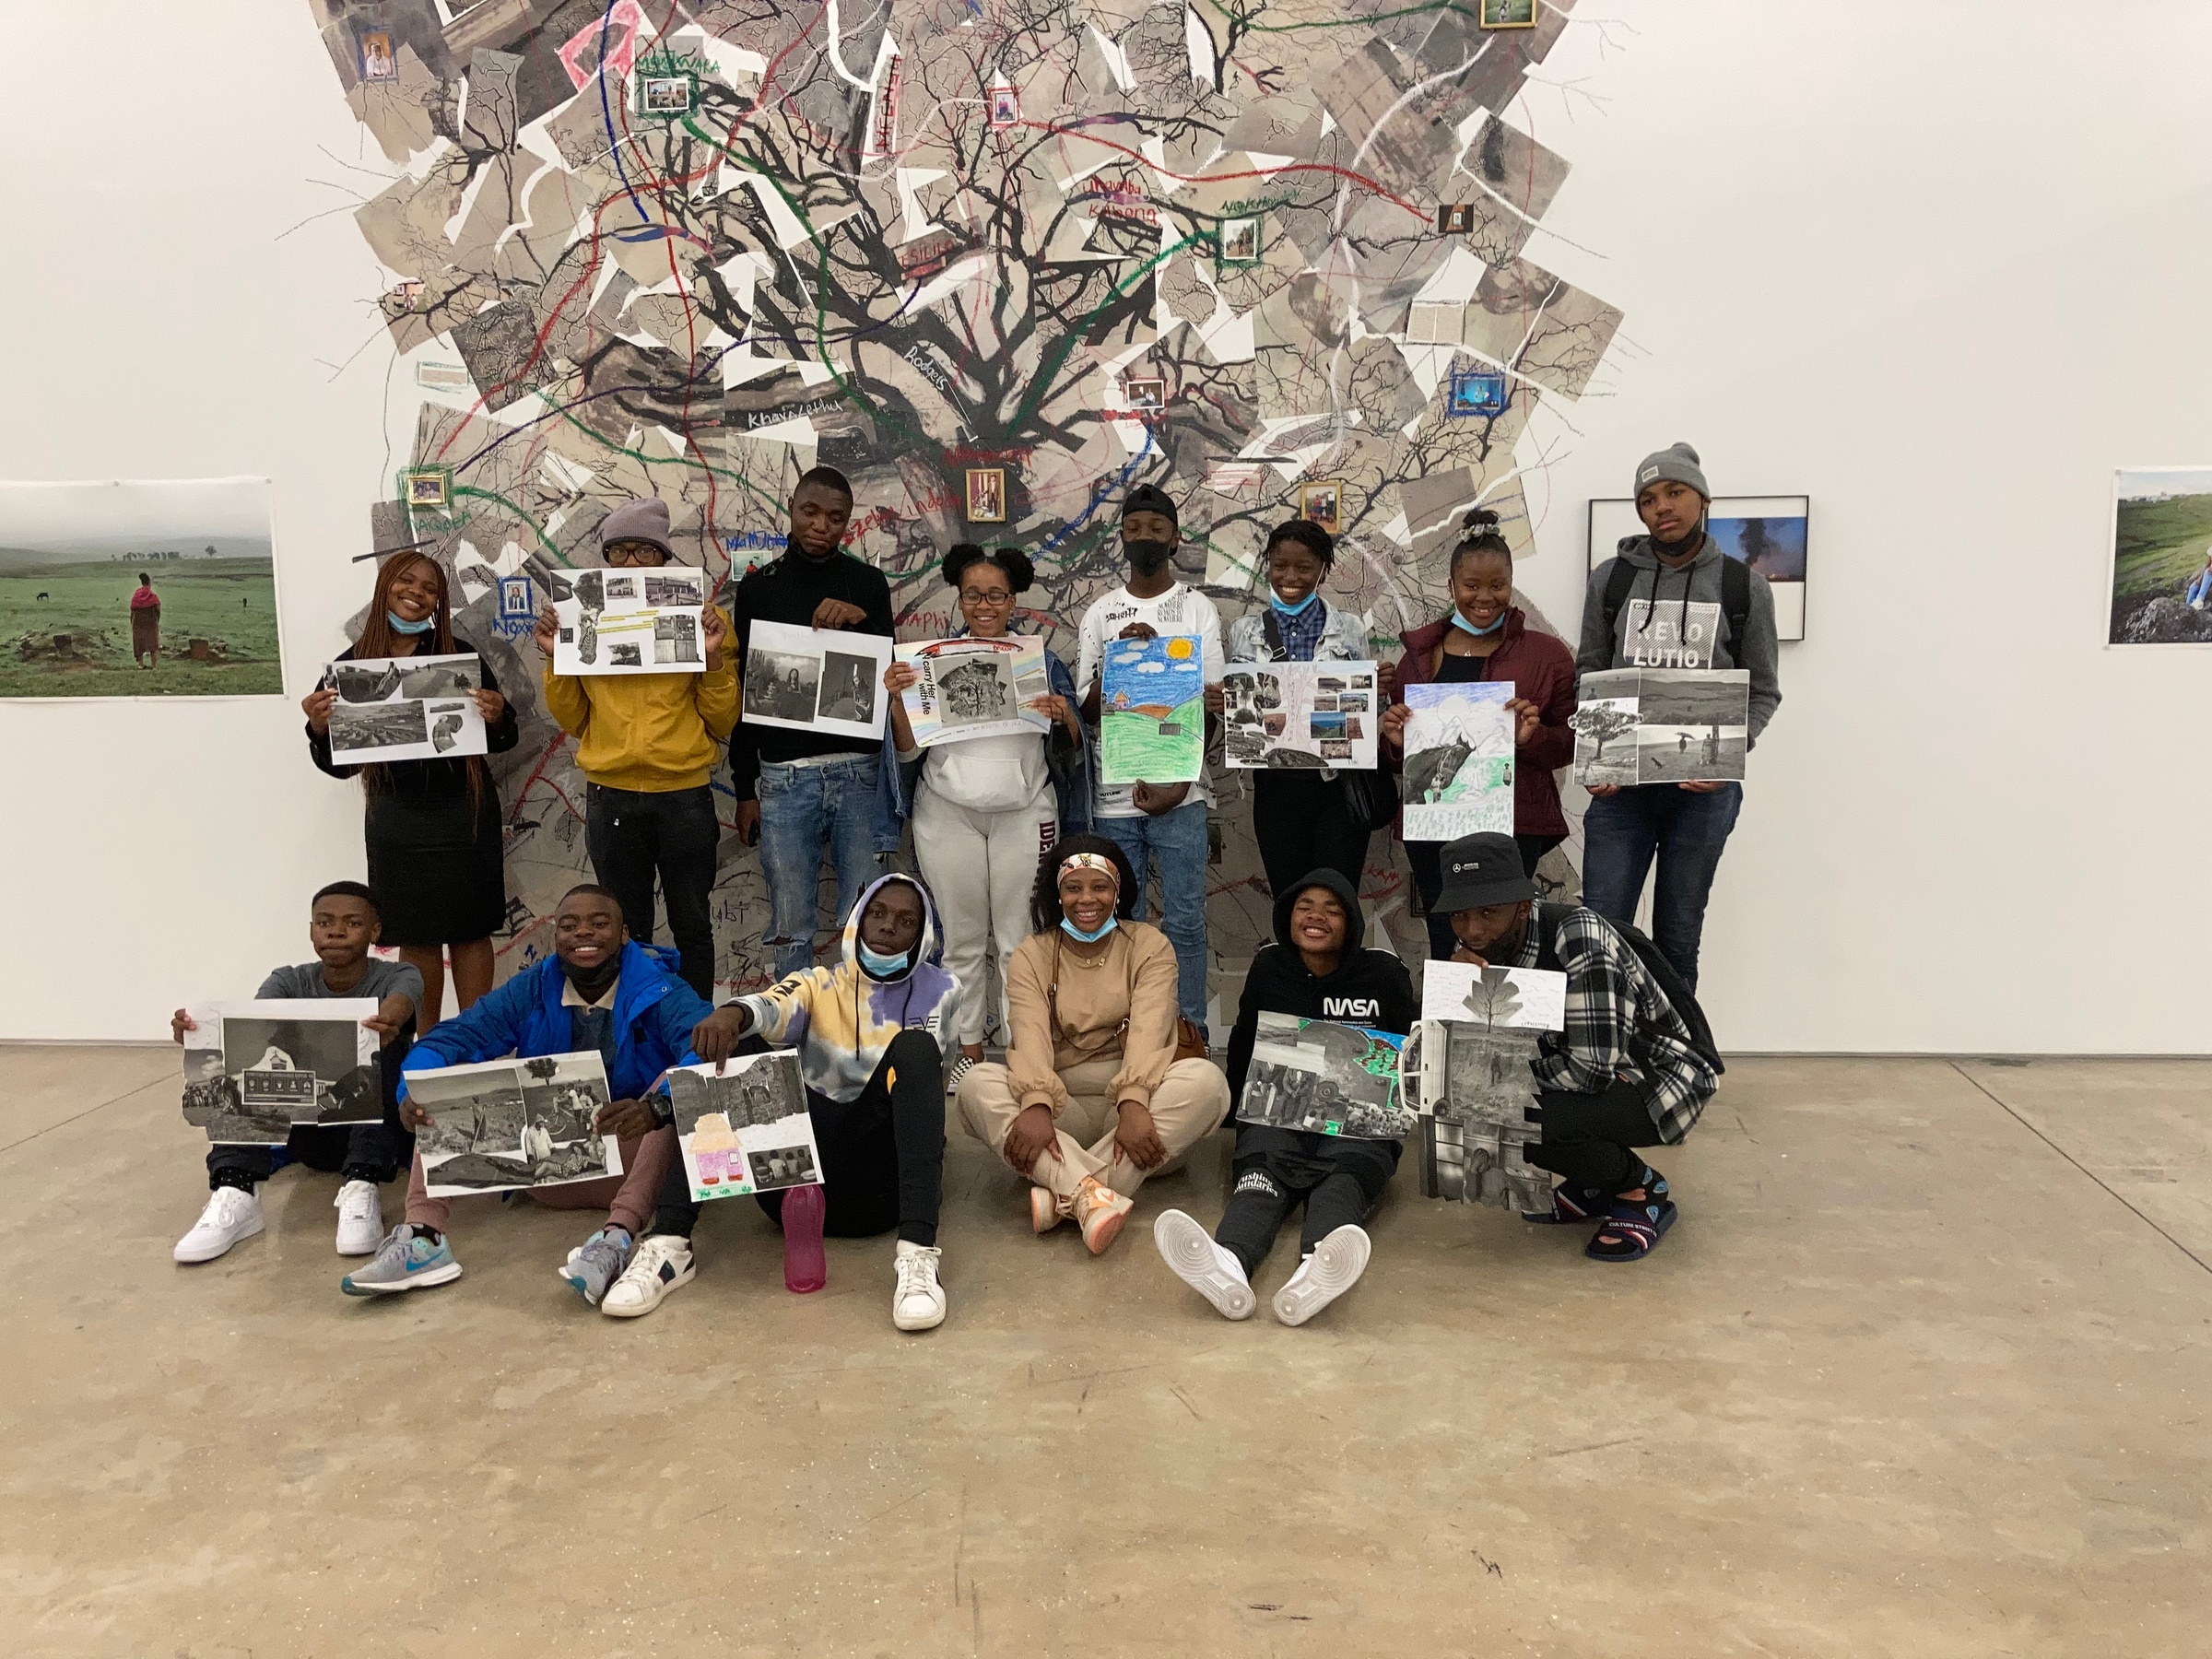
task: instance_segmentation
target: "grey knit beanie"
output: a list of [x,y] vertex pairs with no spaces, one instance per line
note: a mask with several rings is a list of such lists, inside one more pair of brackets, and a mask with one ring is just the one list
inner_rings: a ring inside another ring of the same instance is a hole
[[670,544],[671,520],[669,508],[665,500],[654,497],[629,500],[609,512],[599,525],[598,539],[602,556],[608,546],[620,541],[640,541],[655,545],[672,563],[677,558]]
[[1652,484],[1661,481],[1672,481],[1689,487],[1709,502],[1712,498],[1697,451],[1686,441],[1678,441],[1644,458],[1638,465],[1632,494],[1638,496]]

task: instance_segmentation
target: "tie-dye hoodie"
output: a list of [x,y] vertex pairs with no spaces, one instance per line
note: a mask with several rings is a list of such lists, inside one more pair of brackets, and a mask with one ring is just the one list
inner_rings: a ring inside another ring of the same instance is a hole
[[[882,877],[864,889],[844,924],[841,959],[835,967],[813,966],[782,979],[763,992],[737,999],[752,1014],[753,1030],[772,1047],[797,1048],[806,1086],[841,1103],[856,1100],[875,1073],[890,1043],[903,1030],[925,1030],[942,1043],[949,1013],[958,1004],[958,977],[935,962],[940,939],[933,903],[925,887],[912,877],[895,874]],[[923,931],[902,975],[878,980],[865,972],[858,960],[859,924],[871,898],[888,882],[904,881],[921,896],[924,911]]]

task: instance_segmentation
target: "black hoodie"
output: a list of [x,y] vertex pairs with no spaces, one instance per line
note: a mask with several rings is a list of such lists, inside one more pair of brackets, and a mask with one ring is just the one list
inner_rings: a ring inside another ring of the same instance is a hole
[[[1394,954],[1363,947],[1364,923],[1356,891],[1341,874],[1324,868],[1300,880],[1277,899],[1274,914],[1275,939],[1253,956],[1230,1042],[1226,1067],[1232,1103],[1241,1095],[1254,1041],[1258,1014],[1272,1012],[1298,1018],[1324,1019],[1400,1034],[1407,1032],[1420,1009],[1406,968]],[[1327,888],[1345,904],[1348,919],[1347,940],[1337,971],[1324,978],[1310,973],[1288,932],[1292,909],[1298,896],[1313,886]]]

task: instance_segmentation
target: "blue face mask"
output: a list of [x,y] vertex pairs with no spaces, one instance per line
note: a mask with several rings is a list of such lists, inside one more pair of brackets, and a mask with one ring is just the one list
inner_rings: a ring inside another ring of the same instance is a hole
[[1104,923],[1095,931],[1087,933],[1078,929],[1069,918],[1064,917],[1060,926],[1070,936],[1080,942],[1094,943],[1105,937],[1118,926],[1118,917],[1111,912]]
[[1288,617],[1297,617],[1308,610],[1320,596],[1317,590],[1308,594],[1305,599],[1294,606],[1287,604],[1270,589],[1269,600],[1272,608],[1279,614]]
[[903,952],[888,955],[878,954],[862,942],[857,944],[857,955],[862,968],[873,977],[887,978],[899,974],[905,969],[912,952]]
[[1495,633],[1502,628],[1506,619],[1505,614],[1501,612],[1498,619],[1487,628],[1477,629],[1466,619],[1463,614],[1455,609],[1452,614],[1452,622],[1457,628],[1470,635],[1480,638]]
[[387,609],[386,618],[390,628],[400,634],[410,636],[418,636],[431,631],[435,625],[435,614],[419,621],[408,622]]

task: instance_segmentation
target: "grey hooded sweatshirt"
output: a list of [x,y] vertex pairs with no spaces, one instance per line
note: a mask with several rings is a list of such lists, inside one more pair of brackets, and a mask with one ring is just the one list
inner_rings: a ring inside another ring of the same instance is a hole
[[[1721,606],[1723,551],[1709,535],[1694,560],[1678,571],[1663,568],[1652,548],[1649,535],[1622,538],[1615,559],[1603,562],[1589,577],[1576,660],[1578,674],[1631,666],[1632,630],[1638,600],[1652,600],[1653,613],[1664,618],[1677,606],[1701,604]],[[1782,700],[1778,675],[1778,652],[1772,595],[1766,578],[1751,571],[1746,640],[1729,639],[1729,626],[1724,613],[1712,655],[1712,667],[1747,669],[1749,676],[1747,747],[1755,743]],[[1617,563],[1625,563],[1638,573],[1617,618],[1614,638],[1605,636],[1604,596]]]

